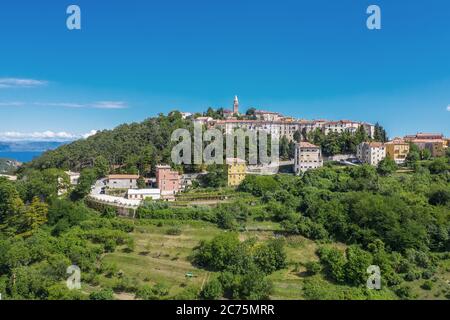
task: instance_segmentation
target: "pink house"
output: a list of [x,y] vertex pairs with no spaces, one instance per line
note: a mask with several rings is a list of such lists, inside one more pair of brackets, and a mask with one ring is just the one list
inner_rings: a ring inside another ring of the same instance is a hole
[[181,186],[181,178],[178,172],[172,170],[170,166],[166,165],[157,165],[156,168],[156,182],[157,186],[161,191],[161,196],[164,198],[172,198],[180,190]]

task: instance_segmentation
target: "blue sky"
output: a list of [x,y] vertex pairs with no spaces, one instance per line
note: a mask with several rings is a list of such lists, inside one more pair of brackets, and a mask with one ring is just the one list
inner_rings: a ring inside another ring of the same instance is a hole
[[[446,0],[370,0],[281,0],[277,1],[249,0],[166,0],[162,1],[120,0],[24,1],[2,1],[0,8],[0,137],[43,138],[80,136],[93,130],[111,128],[124,122],[140,121],[155,114],[176,109],[183,111],[202,111],[209,107],[230,107],[235,94],[239,95],[243,112],[250,106],[277,111],[300,118],[351,119],[382,123],[391,137],[422,131],[441,132],[450,136],[450,62],[450,2]],[[80,5],[82,13],[82,31],[69,31],[66,27],[66,8],[71,4]],[[382,30],[372,32],[366,28],[366,9],[371,4],[380,5],[382,12]]]

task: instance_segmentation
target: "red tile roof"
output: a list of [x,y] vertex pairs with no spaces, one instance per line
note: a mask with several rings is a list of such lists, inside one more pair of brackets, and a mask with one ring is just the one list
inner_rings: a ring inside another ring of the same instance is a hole
[[299,148],[319,148],[319,146],[317,146],[308,142],[301,142],[297,144],[301,147]]
[[138,179],[139,177],[139,175],[123,174],[113,174],[108,176],[108,179]]

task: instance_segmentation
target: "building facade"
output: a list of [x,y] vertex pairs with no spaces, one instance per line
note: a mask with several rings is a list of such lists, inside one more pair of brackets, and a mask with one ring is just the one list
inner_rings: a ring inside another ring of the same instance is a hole
[[73,185],[77,185],[79,182],[80,177],[80,173],[76,172],[69,171],[65,171],[65,173],[69,176],[70,184]]
[[157,200],[161,198],[161,193],[160,189],[129,189],[127,193],[127,199],[134,200],[146,200],[144,199],[150,198],[154,200]]
[[323,161],[321,149],[320,147],[310,143],[306,142],[301,142],[296,144],[295,150],[294,167],[295,173],[298,174],[305,172],[309,170],[319,168],[323,166]]
[[322,130],[325,134],[334,133],[340,133],[345,132],[356,133],[361,126],[370,138],[374,138],[375,130],[375,126],[369,123],[356,121],[346,120],[332,121],[320,119],[316,120],[295,119],[291,117],[286,117],[279,113],[275,112],[260,110],[256,110],[254,114],[255,119],[238,120],[234,115],[239,115],[239,101],[237,96],[234,97],[233,110],[223,109],[224,120],[219,120],[208,117],[199,117],[193,120],[196,123],[200,123],[210,128],[215,128],[222,129],[225,134],[232,134],[237,129],[241,129],[253,131],[264,131],[269,134],[281,137],[286,136],[288,140],[293,141],[295,132],[300,131],[304,135],[314,130],[318,129]]
[[227,168],[227,172],[228,186],[234,187],[240,185],[243,180],[245,179],[246,175],[246,164],[245,160],[236,158],[227,158],[226,160]]
[[409,153],[410,147],[409,143],[408,143],[402,139],[397,138],[385,143],[386,152],[386,156],[393,160],[398,164],[403,164],[406,160],[407,157]]
[[175,194],[179,192],[181,188],[181,178],[180,174],[176,171],[172,170],[169,165],[157,165],[156,168],[156,186],[160,189],[162,198],[169,199],[174,199]]
[[333,122],[318,120],[295,120],[283,118],[275,121],[259,120],[240,120],[236,119],[212,120],[207,123],[208,127],[221,129],[226,134],[232,134],[237,129],[241,129],[251,131],[261,131],[271,135],[281,137],[286,136],[289,141],[294,141],[294,133],[298,131],[303,134],[306,134],[317,129],[322,130],[326,135],[332,132],[341,133],[345,131],[353,134],[362,126],[370,138],[374,138],[374,126],[370,124],[357,122]]
[[363,142],[357,146],[357,158],[363,163],[369,164],[373,166],[377,166],[386,156],[386,148],[384,144],[379,142]]
[[433,157],[439,157],[444,156],[446,152],[446,148],[448,147],[447,141],[442,134],[428,133],[418,133],[415,135],[409,135],[404,137],[404,141],[415,144],[420,150],[428,149]]
[[111,189],[136,189],[137,187],[137,180],[139,179],[139,175],[119,174],[112,174],[114,175],[109,175],[106,182],[107,186]]
[[283,117],[280,113],[268,111],[260,110],[256,110],[254,114],[255,114],[256,120],[265,121],[278,121],[282,119]]

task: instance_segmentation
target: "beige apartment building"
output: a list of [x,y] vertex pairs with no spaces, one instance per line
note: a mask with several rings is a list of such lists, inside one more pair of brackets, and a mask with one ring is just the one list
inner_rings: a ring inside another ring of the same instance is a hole
[[377,166],[386,156],[386,148],[384,144],[380,142],[363,142],[357,146],[357,158],[363,163],[369,164],[373,166]]
[[294,165],[295,173],[298,174],[305,172],[309,170],[319,168],[323,166],[323,161],[321,149],[320,147],[310,143],[306,142],[301,142],[296,144],[295,153]]

